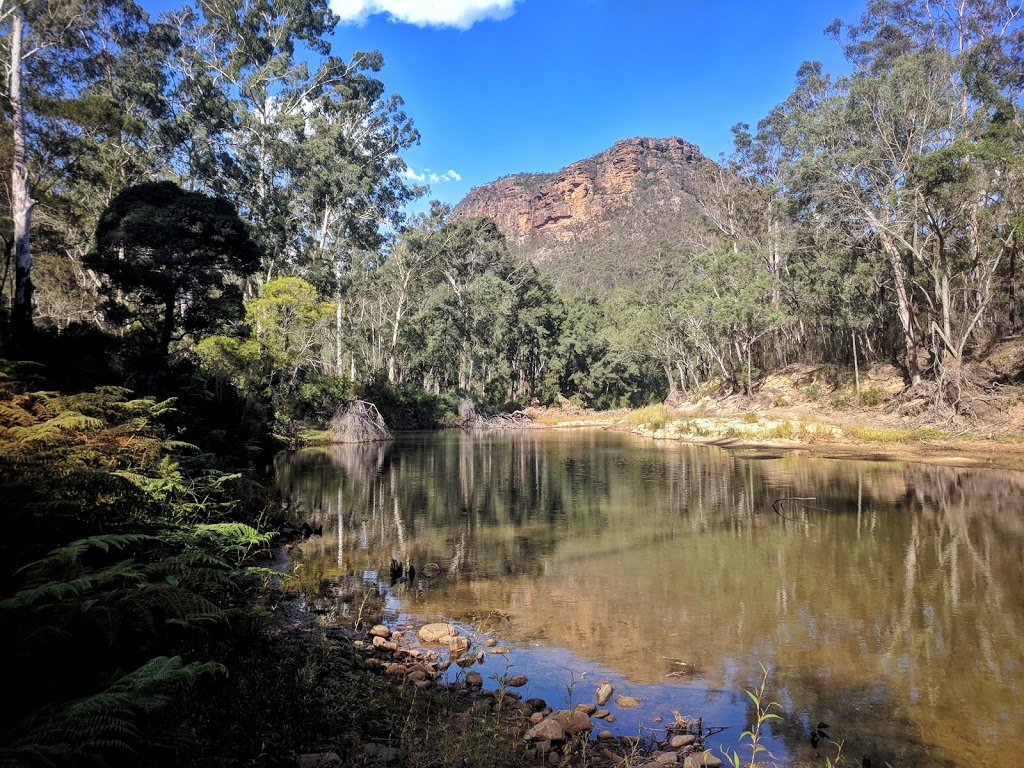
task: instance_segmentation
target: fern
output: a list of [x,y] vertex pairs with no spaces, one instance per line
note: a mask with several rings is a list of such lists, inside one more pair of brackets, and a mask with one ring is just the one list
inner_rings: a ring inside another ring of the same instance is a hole
[[97,550],[107,553],[112,549],[121,550],[130,545],[145,542],[159,542],[160,538],[155,536],[135,533],[136,534],[104,534],[88,537],[74,541],[62,547],[51,550],[47,557],[23,567],[17,572],[26,571],[30,574],[40,573],[58,565],[70,565],[78,562],[85,553],[91,550]]
[[180,657],[158,656],[115,680],[104,690],[87,697],[70,701],[61,708],[41,713],[28,724],[27,732],[10,747],[0,751],[0,763],[13,766],[54,766],[81,764],[83,760],[103,765],[114,755],[133,755],[143,745],[145,736],[138,723],[142,716],[156,712],[168,705],[183,687],[192,684],[201,676],[227,674],[223,666],[213,662],[195,662],[185,665]]

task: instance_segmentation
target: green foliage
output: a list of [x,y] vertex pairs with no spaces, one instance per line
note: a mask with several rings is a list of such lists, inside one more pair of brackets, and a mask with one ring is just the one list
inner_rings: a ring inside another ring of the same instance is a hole
[[390,428],[400,430],[436,429],[454,426],[458,423],[458,404],[453,397],[428,393],[417,387],[408,385],[392,386],[381,378],[359,386],[357,397],[374,403]]

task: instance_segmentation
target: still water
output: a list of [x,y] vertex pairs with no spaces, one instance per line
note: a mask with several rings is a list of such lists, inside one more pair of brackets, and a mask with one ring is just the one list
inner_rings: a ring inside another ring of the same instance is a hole
[[[767,668],[769,697],[780,705],[768,744],[780,764],[825,764],[808,742],[811,727],[824,720],[851,765],[870,753],[874,766],[1018,766],[1024,753],[1024,473],[889,462],[834,460],[794,452],[762,453],[662,442],[597,429],[475,434],[455,432],[405,435],[388,444],[338,446],[283,455],[278,466],[279,483],[302,517],[324,523],[324,533],[296,550],[297,585],[334,585],[330,620],[350,625],[383,609],[393,622],[452,619],[471,632],[494,634],[513,653],[486,662],[495,678],[508,668],[532,677],[523,694],[542,696],[555,706],[593,700],[594,680],[604,678],[645,702],[639,711],[617,712],[621,734],[650,726],[653,715],[671,718],[672,709],[728,729],[707,743],[714,750],[733,748],[753,713],[744,689],[755,688]],[[390,560],[412,563],[419,570],[413,581],[390,584]]]

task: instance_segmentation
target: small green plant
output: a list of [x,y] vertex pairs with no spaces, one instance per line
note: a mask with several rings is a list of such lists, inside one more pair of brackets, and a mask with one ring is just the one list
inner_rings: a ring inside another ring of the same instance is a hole
[[876,387],[870,387],[861,390],[860,397],[860,405],[867,407],[873,407],[878,405],[880,401],[880,393]]
[[816,382],[801,388],[801,391],[809,400],[817,400],[822,393],[821,385]]
[[758,422],[758,417],[756,413],[752,412],[747,412],[743,414],[742,419],[743,422],[749,424],[754,424]]
[[574,690],[577,685],[583,682],[586,675],[585,671],[578,679],[576,676],[575,670],[571,669],[569,671],[569,680],[565,685],[567,693],[566,702],[567,709],[571,710],[574,708],[573,699]]
[[759,664],[762,670],[762,680],[756,691],[745,691],[754,704],[756,716],[753,724],[741,734],[740,741],[749,741],[750,757],[749,762],[744,763],[738,751],[734,750],[730,753],[723,751],[726,761],[735,768],[755,768],[759,763],[758,759],[761,754],[773,757],[767,748],[761,743],[763,730],[769,721],[780,719],[780,716],[771,710],[776,709],[781,709],[781,705],[776,702],[766,700],[766,693],[768,673],[763,664]]

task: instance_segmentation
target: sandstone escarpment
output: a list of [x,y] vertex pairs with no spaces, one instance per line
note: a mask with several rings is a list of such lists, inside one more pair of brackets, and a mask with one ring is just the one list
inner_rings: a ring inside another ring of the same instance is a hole
[[552,174],[516,174],[473,189],[453,210],[453,217],[491,216],[505,235],[513,251],[541,264],[576,254],[598,240],[621,241],[625,247],[644,247],[676,226],[680,217],[693,211],[692,183],[694,170],[707,161],[695,145],[674,137],[665,139],[637,138],[620,140],[608,150],[572,164]]

